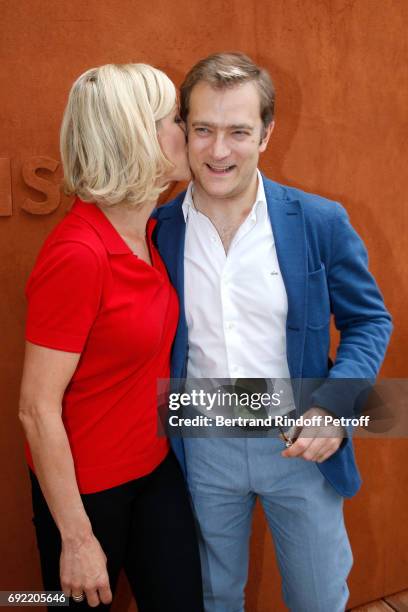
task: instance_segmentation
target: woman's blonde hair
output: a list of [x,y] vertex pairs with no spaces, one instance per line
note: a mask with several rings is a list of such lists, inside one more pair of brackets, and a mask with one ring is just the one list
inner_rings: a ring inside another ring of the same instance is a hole
[[177,98],[173,82],[161,71],[146,64],[133,64],[117,65],[109,64],[90,69],[78,78],[71,89],[61,128],[60,147],[64,173],[65,190],[69,193],[76,193],[83,201],[94,201],[107,205],[113,205],[125,200],[134,205],[155,201],[165,188],[162,179],[173,166],[164,156],[157,138],[157,123],[172,111]]

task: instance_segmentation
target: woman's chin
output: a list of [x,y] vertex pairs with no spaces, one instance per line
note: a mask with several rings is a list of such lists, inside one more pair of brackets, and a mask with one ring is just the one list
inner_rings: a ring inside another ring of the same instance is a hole
[[176,170],[167,175],[163,180],[163,185],[168,185],[175,182],[188,182],[192,179],[192,175],[189,168],[184,170]]
[[177,177],[176,178],[172,178],[171,180],[179,182],[188,182],[192,179],[192,175],[190,170],[189,168],[185,170],[177,173]]

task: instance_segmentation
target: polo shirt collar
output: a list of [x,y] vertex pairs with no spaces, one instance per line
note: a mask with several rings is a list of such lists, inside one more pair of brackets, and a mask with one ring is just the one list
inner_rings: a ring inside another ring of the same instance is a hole
[[[84,220],[96,231],[109,254],[116,255],[131,254],[132,251],[99,207],[94,203],[85,202],[77,197],[72,207],[71,212]],[[153,220],[149,220],[148,228],[149,237],[154,227]]]

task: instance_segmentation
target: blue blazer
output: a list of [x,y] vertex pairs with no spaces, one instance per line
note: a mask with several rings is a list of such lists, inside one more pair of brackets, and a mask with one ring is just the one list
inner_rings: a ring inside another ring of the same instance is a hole
[[[286,327],[288,367],[293,379],[312,378],[325,379],[313,394],[311,405],[319,406],[339,415],[353,415],[353,409],[343,389],[337,394],[331,383],[340,379],[375,379],[383,359],[392,329],[391,318],[384,305],[382,297],[374,279],[368,270],[367,252],[361,240],[350,224],[347,214],[341,204],[269,180],[262,176],[277,254],[288,298],[288,310]],[[168,270],[170,278],[178,293],[180,302],[180,317],[172,353],[171,378],[184,378],[186,374],[188,350],[188,334],[184,305],[184,262],[185,224],[182,208],[184,192],[171,202],[155,211],[157,222],[154,234],[156,244]],[[360,487],[361,481],[355,462],[352,441],[350,436],[329,459],[317,465],[327,479],[342,496],[351,497]],[[330,323],[331,313],[340,332],[340,342],[334,364],[329,369]],[[172,438],[172,446],[185,473],[186,469],[183,438]]]

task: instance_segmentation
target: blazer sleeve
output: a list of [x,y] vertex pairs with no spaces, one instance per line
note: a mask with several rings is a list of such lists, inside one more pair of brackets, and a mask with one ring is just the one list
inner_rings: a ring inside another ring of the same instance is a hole
[[341,205],[335,203],[336,209],[332,219],[330,253],[327,276],[331,306],[337,328],[340,332],[340,340],[335,361],[329,372],[328,379],[312,394],[312,405],[322,407],[339,416],[353,416],[361,410],[361,400],[374,381],[382,363],[392,330],[391,317],[384,304],[382,296],[374,278],[369,271],[367,251],[361,239],[351,225],[347,213]]

